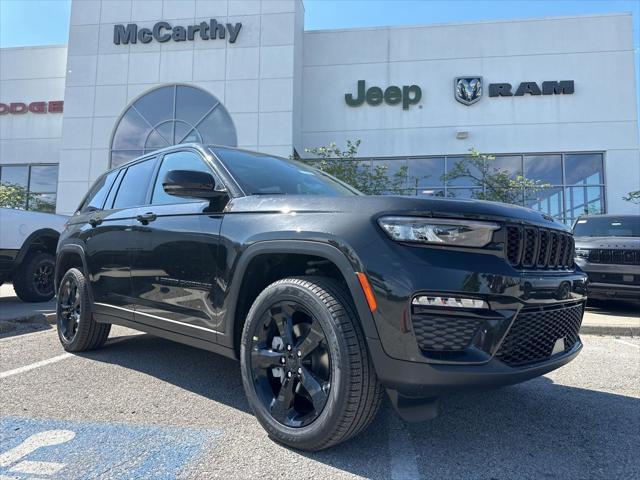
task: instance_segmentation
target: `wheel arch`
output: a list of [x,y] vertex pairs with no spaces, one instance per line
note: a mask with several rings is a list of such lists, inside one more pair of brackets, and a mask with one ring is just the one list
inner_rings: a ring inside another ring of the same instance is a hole
[[[239,356],[240,338],[248,309],[262,289],[252,289],[250,277],[255,262],[280,256],[293,259],[303,257],[320,259],[330,263],[328,268],[334,268],[348,290],[357,312],[365,337],[379,338],[372,315],[356,274],[359,270],[342,251],[334,246],[316,241],[300,240],[270,240],[256,243],[247,248],[241,255],[233,275],[236,280],[232,282],[229,295],[228,308],[229,328],[224,343],[233,348]],[[264,287],[276,280],[290,276],[298,276],[300,272],[292,271],[286,275],[274,276]]]
[[48,252],[55,256],[57,244],[60,236],[59,232],[50,228],[44,228],[32,232],[24,241],[16,257],[14,264],[14,269],[18,268],[29,255],[34,252]]
[[61,247],[58,251],[56,257],[55,277],[54,278],[55,291],[57,292],[61,280],[65,273],[71,268],[77,268],[81,270],[87,280],[87,289],[91,300],[93,303],[93,296],[89,280],[88,269],[84,249],[79,245],[69,244]]

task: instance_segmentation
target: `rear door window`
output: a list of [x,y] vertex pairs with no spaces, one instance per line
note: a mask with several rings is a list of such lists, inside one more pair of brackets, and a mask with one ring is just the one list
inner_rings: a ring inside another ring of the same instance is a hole
[[104,203],[108,195],[116,177],[119,172],[117,170],[108,173],[100,177],[94,184],[87,195],[79,210],[82,213],[84,213],[103,209]]
[[155,158],[137,163],[128,167],[118,189],[114,203],[113,208],[118,209],[133,207],[145,204],[149,185],[155,166]]

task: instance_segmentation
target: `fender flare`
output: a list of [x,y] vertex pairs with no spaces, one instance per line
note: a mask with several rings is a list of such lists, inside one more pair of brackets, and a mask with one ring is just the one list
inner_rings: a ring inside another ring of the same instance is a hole
[[66,244],[59,248],[56,255],[56,263],[54,276],[55,282],[54,288],[57,293],[59,287],[58,282],[60,271],[61,258],[68,253],[76,254],[81,258],[83,274],[87,280],[87,289],[91,303],[93,304],[93,295],[91,286],[91,282],[89,282],[89,271],[84,250],[82,246],[75,244]]
[[[264,240],[253,244],[241,253],[233,275],[235,280],[231,285],[229,295],[229,327],[227,339],[231,347],[235,348],[236,308],[241,286],[247,269],[251,261],[259,255],[277,253],[311,255],[324,258],[332,262],[339,270],[346,282],[358,314],[365,337],[378,339],[379,337],[372,313],[369,308],[363,291],[356,274],[358,270],[343,251],[332,245],[312,240]],[[355,254],[350,255],[356,259]]]
[[[31,247],[36,241],[42,237],[47,236],[56,236],[59,240],[60,232],[50,228],[43,228],[45,229],[40,229],[33,232],[25,239],[14,262],[14,264],[16,267],[23,262],[27,255]],[[55,250],[53,253],[55,257]]]

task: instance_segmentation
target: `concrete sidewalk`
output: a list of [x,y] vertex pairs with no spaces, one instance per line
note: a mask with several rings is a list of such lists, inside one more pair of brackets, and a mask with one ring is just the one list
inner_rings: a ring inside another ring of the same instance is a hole
[[634,336],[640,336],[640,302],[635,303],[627,302],[610,302],[605,305],[596,307],[587,307],[580,332],[584,334],[609,335]]
[[30,303],[24,302],[17,297],[11,284],[4,284],[0,286],[0,334],[18,331],[30,331],[48,328],[50,323],[55,323],[55,298],[48,302],[36,303]]
[[[640,303],[618,303],[611,302],[604,307],[588,307],[584,317],[581,332],[585,334],[633,336],[640,336]],[[36,323],[55,323],[55,300],[42,303],[26,303],[17,298],[11,284],[0,285],[0,333],[14,329],[15,324]]]

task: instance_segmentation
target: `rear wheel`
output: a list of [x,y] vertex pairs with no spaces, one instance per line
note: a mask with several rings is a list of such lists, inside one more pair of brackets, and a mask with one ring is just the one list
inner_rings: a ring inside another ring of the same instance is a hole
[[330,279],[315,277],[302,277],[280,280],[267,287],[257,298],[251,308],[244,327],[241,346],[241,364],[244,388],[255,415],[271,437],[294,448],[320,450],[344,441],[362,431],[375,416],[381,401],[382,389],[373,370],[361,329],[349,296],[338,283]]
[[54,282],[55,258],[51,253],[44,252],[32,254],[19,266],[18,271],[14,274],[13,283],[14,289],[18,297],[25,302],[42,302],[50,300],[55,295]]
[[59,338],[65,350],[73,352],[87,351],[101,347],[107,340],[111,325],[103,323],[98,323],[93,319],[91,302],[89,297],[85,277],[79,269],[71,268],[63,277],[60,283],[57,299],[57,328]]

